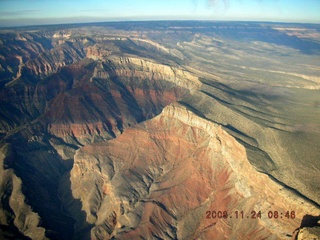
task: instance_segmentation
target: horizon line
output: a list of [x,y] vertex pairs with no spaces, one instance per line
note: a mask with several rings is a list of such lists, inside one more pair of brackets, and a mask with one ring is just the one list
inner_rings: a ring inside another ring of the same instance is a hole
[[[291,20],[286,21],[284,20],[253,20],[247,19],[249,20],[217,19],[111,19],[109,20],[77,21],[66,22],[62,21],[63,22],[49,23],[32,23],[23,25],[15,24],[10,25],[5,23],[3,26],[0,20],[0,29],[22,28],[35,27],[45,27],[63,25],[72,25],[91,24],[114,23],[137,22],[237,22],[260,23],[272,23],[277,24],[275,23],[286,24],[305,24],[320,25],[320,22],[302,22]],[[25,20],[23,19],[19,19],[20,21]],[[27,19],[30,20],[35,20],[33,19]]]

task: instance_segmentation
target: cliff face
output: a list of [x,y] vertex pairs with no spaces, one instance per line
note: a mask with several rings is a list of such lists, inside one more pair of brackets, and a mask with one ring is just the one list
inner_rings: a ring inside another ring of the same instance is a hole
[[16,176],[14,170],[10,168],[14,157],[10,151],[8,144],[1,146],[0,161],[0,195],[1,199],[0,210],[0,225],[1,223],[0,236],[3,239],[7,239],[12,238],[19,239],[25,236],[29,237],[32,239],[47,239],[45,236],[45,228],[39,227],[40,223],[40,218],[38,214],[33,211],[30,205],[26,203],[26,199],[22,191],[22,182],[20,178]]
[[[57,59],[50,59],[51,66],[43,72],[44,76],[49,75],[42,80],[31,83],[26,82],[26,77],[35,78],[41,75],[42,66],[46,61],[40,59],[28,62],[29,66],[24,74],[24,78],[19,78],[5,88],[0,92],[1,104],[4,110],[0,121],[2,132],[13,129],[42,115],[41,119],[46,119],[44,125],[49,125],[49,132],[64,138],[73,137],[80,137],[84,135],[90,135],[91,131],[98,135],[102,132],[109,132],[104,137],[108,138],[113,137],[123,131],[125,127],[142,121],[158,114],[163,107],[189,93],[194,91],[201,85],[196,77],[185,71],[143,59],[123,57],[113,57],[103,60],[86,59],[67,66],[61,65]],[[52,64],[59,64],[57,69]]]
[[[180,105],[174,104],[165,108],[159,116],[127,130],[115,140],[87,145],[77,151],[73,168],[70,174],[72,197],[67,197],[68,193],[63,193],[63,202],[69,206],[73,204],[71,199],[80,199],[84,215],[81,219],[78,212],[70,212],[77,220],[75,233],[84,233],[92,239],[108,239],[112,237],[119,239],[157,238],[168,239],[235,239],[239,236],[244,239],[287,239],[294,229],[299,227],[304,212],[320,213],[319,210],[300,199],[295,199],[285,190],[266,176],[255,171],[246,158],[245,149],[231,136],[218,126],[197,116]],[[294,209],[296,216],[292,218],[268,219],[268,211],[284,213],[289,209]],[[225,218],[211,218],[213,211],[227,211],[229,215]],[[235,215],[235,211],[243,211],[244,219]],[[255,216],[252,211],[261,212],[261,218]]]
[[[64,85],[73,80],[65,78],[69,77],[61,74],[64,79],[59,78],[59,73],[63,67],[68,66],[81,60],[85,57],[85,48],[88,44],[77,41],[70,41],[59,44],[58,39],[53,38],[54,32],[44,32],[43,31],[18,33],[14,32],[4,33],[1,34],[2,43],[0,45],[0,105],[3,110],[0,114],[1,117],[0,126],[2,133],[27,123],[33,120],[43,114],[47,102],[53,98],[55,93],[65,89]],[[52,79],[52,74],[56,74],[57,81],[48,86],[45,86],[47,81]],[[43,88],[47,88],[48,92],[40,96],[37,88]]]
[[[73,157],[77,148],[92,142],[104,141],[120,135],[126,128],[159,114],[164,107],[195,91],[200,85],[198,79],[181,68],[171,67],[151,60],[135,57],[106,56],[93,48],[88,48],[87,55],[83,60],[77,58],[68,63],[64,62],[68,52],[65,48],[69,44],[60,42],[54,48],[27,62],[22,68],[21,75],[2,88],[0,94],[2,108],[1,115],[1,126],[3,142],[9,146],[9,150],[4,152],[4,157],[12,156],[10,165],[6,166],[14,176],[4,173],[2,189],[9,189],[13,176],[18,182],[15,192],[8,192],[3,195],[3,199],[12,199],[18,196],[21,209],[9,204],[2,205],[4,222],[3,235],[30,236],[35,239],[47,238],[52,239],[70,239],[73,235],[73,220],[67,216],[58,195],[59,188],[70,191],[69,180],[62,178],[62,187],[60,187],[60,178],[71,169],[73,162]],[[57,35],[58,40],[67,41],[68,36]],[[80,40],[69,40],[70,42],[82,44]],[[80,216],[82,208],[76,208]],[[76,53],[71,46],[70,54]],[[23,189],[33,189],[24,192]]]
[[[112,58],[101,62],[85,61],[71,67],[76,70],[77,76],[70,76],[74,80],[69,91],[62,92],[55,97],[51,102],[45,115],[45,119],[50,121],[46,124],[49,126],[48,131],[52,134],[68,141],[72,138],[76,138],[77,141],[84,142],[95,136],[107,139],[118,135],[127,127],[157,115],[165,106],[180,99],[187,94],[191,93],[201,85],[197,78],[184,71],[142,59],[132,58]],[[87,69],[85,72],[81,69]]]
[[31,60],[26,63],[26,68],[34,75],[38,76],[42,78],[47,76],[53,73],[55,73],[64,66],[77,62],[84,58],[85,54],[82,46],[69,42],[65,43],[59,45],[53,49],[40,55],[40,56]]
[[17,33],[13,31],[5,33],[1,33],[0,50],[0,86],[1,88],[6,84],[11,81],[17,79],[21,76],[21,71],[25,63],[30,59],[32,59],[47,51],[50,51],[53,47],[52,41],[45,36],[41,32]]

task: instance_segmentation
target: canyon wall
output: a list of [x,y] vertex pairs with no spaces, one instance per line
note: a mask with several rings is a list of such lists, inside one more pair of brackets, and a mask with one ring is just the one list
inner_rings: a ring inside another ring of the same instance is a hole
[[[320,214],[319,210],[276,183],[263,174],[256,172],[247,160],[245,149],[230,135],[219,126],[199,117],[179,104],[174,104],[165,108],[159,116],[128,129],[120,136],[113,140],[84,146],[77,151],[73,168],[70,174],[72,197],[80,200],[85,217],[76,224],[76,232],[83,234],[82,230],[86,228],[91,239],[136,239],[140,238],[147,239],[159,238],[166,239],[236,239],[240,236],[244,239],[286,239],[293,234],[293,230],[299,227],[305,211],[316,215]],[[212,211],[228,213],[223,217],[210,218]],[[280,213],[278,218],[268,218],[268,211]],[[294,211],[294,216],[289,217],[284,215],[288,211]],[[244,218],[236,215],[235,211],[244,212]],[[78,212],[70,212],[78,219]],[[253,212],[262,213],[257,218]]]

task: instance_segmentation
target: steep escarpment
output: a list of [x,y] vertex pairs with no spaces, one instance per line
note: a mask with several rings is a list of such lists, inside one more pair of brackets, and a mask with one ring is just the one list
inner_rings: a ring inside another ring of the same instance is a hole
[[[45,229],[45,236],[51,239],[70,239],[73,235],[73,228],[74,220],[66,215],[67,209],[74,209],[70,206],[63,208],[58,192],[60,187],[66,191],[70,191],[68,181],[60,178],[72,168],[74,152],[81,146],[93,142],[103,141],[116,137],[128,127],[157,115],[167,105],[178,100],[196,90],[200,84],[196,77],[180,69],[167,66],[145,59],[122,57],[115,57],[105,60],[85,59],[75,64],[64,67],[56,73],[40,81],[26,94],[22,94],[25,98],[18,94],[12,94],[16,100],[10,104],[18,105],[21,111],[29,112],[29,119],[27,125],[16,126],[3,137],[3,141],[10,145],[13,155],[9,169],[15,173],[22,183],[22,189],[30,189],[21,193],[25,198],[33,212],[39,215],[39,227]],[[3,206],[4,211],[11,210],[7,206]],[[25,234],[20,228],[16,233]],[[37,112],[33,113],[29,110],[35,108]],[[76,208],[79,214],[81,215],[81,208]],[[19,106],[18,102],[19,98],[22,102]],[[9,110],[7,114],[13,114]],[[63,186],[60,186],[60,179]]]
[[[84,37],[79,39],[75,38],[70,39],[70,34],[63,34],[53,31],[47,31],[5,32],[5,31],[1,33],[0,54],[0,64],[1,88],[6,84],[11,84],[18,80],[21,77],[25,79],[29,77],[29,82],[34,82],[56,72],[64,66],[77,62],[85,57],[86,53],[85,49],[94,44],[93,40]],[[32,75],[32,77],[24,75],[27,73]]]
[[[142,71],[145,78],[163,79],[171,81],[170,75],[175,76],[175,84],[179,84],[183,78],[190,78],[190,76],[184,76],[182,71],[175,72],[174,68],[160,66],[149,61],[151,66],[141,67],[142,62],[135,62],[148,58],[153,59],[158,58],[167,65],[172,60],[166,60],[167,56],[162,56],[160,51],[152,53],[146,49],[136,44],[128,38],[108,37],[108,32],[104,29],[99,29],[103,31],[94,37],[90,33],[86,28],[81,28],[76,30],[46,31],[7,32],[5,31],[1,33],[0,58],[0,74],[2,74],[0,90],[0,107],[5,110],[0,113],[1,120],[0,123],[1,132],[3,133],[28,123],[42,115],[46,111],[48,103],[60,92],[74,88],[73,82],[80,81],[84,77],[79,75],[91,74],[88,79],[94,78],[99,78],[97,70],[105,67],[113,79],[120,76],[127,77],[140,77]],[[96,72],[87,73],[92,70],[91,68],[92,64],[88,63],[88,59],[92,59],[98,62],[104,62],[104,67],[97,67]],[[125,64],[127,57],[125,56],[130,56],[130,60]],[[161,73],[169,68],[171,72]],[[119,61],[118,56],[124,56]],[[111,64],[113,67],[107,66]],[[129,72],[133,69],[133,73]]]
[[0,235],[1,239],[18,239],[28,237],[28,239],[47,239],[45,236],[45,229],[39,226],[40,224],[40,219],[38,214],[34,212],[26,200],[22,190],[22,182],[20,178],[16,176],[15,172],[10,167],[13,156],[9,149],[10,148],[8,144],[1,145],[0,166],[0,195],[1,199],[0,208]]
[[42,78],[58,71],[62,67],[79,61],[84,58],[85,54],[83,47],[79,44],[74,44],[70,42],[66,42],[57,46],[53,49],[40,55],[40,56],[29,61],[25,65],[28,70],[32,72],[33,75],[38,76]]
[[[203,84],[200,91],[189,97],[183,99],[181,103],[192,109],[196,110],[198,114],[207,119],[221,125],[240,142],[245,146],[250,161],[259,171],[267,173],[271,175],[286,185],[290,186],[309,198],[318,203],[320,198],[319,186],[313,184],[314,180],[318,178],[318,170],[319,163],[314,160],[319,158],[319,151],[315,151],[320,147],[318,140],[319,124],[320,117],[319,110],[308,106],[312,101],[320,96],[317,92],[311,92],[307,94],[305,90],[285,92],[273,92],[280,89],[273,89],[268,92],[267,88],[248,91],[230,87],[230,86],[218,83],[215,81],[203,80]],[[303,111],[303,114],[310,113],[308,120],[299,116],[299,111]],[[297,122],[301,122],[301,129],[297,128]],[[293,99],[298,99],[296,105],[292,104]],[[309,99],[305,100],[302,96],[309,96]],[[289,112],[294,110],[294,114]],[[288,164],[293,167],[288,168]]]
[[[63,67],[55,73],[35,83],[25,83],[23,79],[19,79],[13,84],[3,89],[0,94],[1,104],[3,108],[1,122],[2,131],[13,129],[30,121],[44,114],[51,119],[49,123],[54,132],[56,124],[81,123],[101,122],[99,128],[109,129],[112,135],[123,130],[122,126],[135,123],[159,113],[163,107],[180,98],[185,94],[196,89],[200,84],[196,78],[187,72],[180,69],[174,68],[144,59],[123,57],[113,57],[103,60],[85,59],[69,66]],[[38,76],[30,73],[24,73],[24,78]],[[61,126],[61,134],[65,133],[66,126]],[[80,131],[88,133],[87,127],[85,126]],[[68,113],[69,106],[73,112]],[[121,117],[121,111],[126,112]],[[78,103],[78,107],[73,106]],[[84,110],[81,113],[80,108]],[[56,62],[53,58],[52,62]]]
[[21,76],[21,71],[25,63],[30,59],[36,58],[40,54],[49,51],[54,47],[50,39],[41,32],[23,32],[21,33],[12,31],[7,32],[1,33],[0,50],[0,89],[6,84],[11,81],[17,79]]
[[[113,238],[118,239],[138,238],[187,239],[199,238],[204,239],[234,239],[238,238],[275,239],[287,239],[299,225],[304,213],[316,214],[319,210],[290,193],[264,175],[255,171],[246,158],[245,149],[220,127],[199,117],[180,105],[175,104],[165,108],[161,114],[153,119],[128,129],[117,139],[85,146],[76,152],[74,165],[70,175],[72,195],[62,191],[63,201],[67,206],[72,205],[73,198],[81,200],[82,218],[78,218],[75,228],[76,234],[80,233],[95,239]],[[268,218],[268,211],[285,213],[289,209],[294,209],[296,215],[292,218],[274,219]],[[212,211],[218,212],[228,211],[228,217],[211,217]],[[257,213],[261,211],[261,217],[252,218],[253,210]],[[235,215],[235,211],[243,212],[244,218]],[[80,213],[71,209],[70,214],[76,216]]]
[[150,118],[158,114],[167,105],[180,99],[187,94],[194,91],[200,86],[200,82],[193,76],[189,73],[182,70],[173,68],[143,59],[133,58],[110,58],[105,61],[99,62],[87,61],[82,63],[82,66],[74,66],[74,68],[83,69],[90,69],[80,78],[76,78],[70,90],[63,92],[52,100],[45,115],[47,122],[49,132],[68,141],[72,138],[76,138],[79,142],[86,141],[93,136],[104,138],[109,138],[120,134],[126,127]]
[[[15,199],[18,206],[11,215],[12,221],[16,221],[20,224],[27,227],[19,229],[18,233],[26,235],[28,229],[33,230],[27,225],[37,225],[43,229],[43,236],[49,239],[70,239],[73,234],[73,219],[67,216],[61,207],[61,203],[58,196],[59,180],[62,175],[71,168],[72,163],[71,158],[75,152],[76,146],[70,146],[62,141],[47,134],[44,129],[37,128],[32,131],[25,130],[21,132],[14,134],[4,140],[6,148],[1,149],[7,151],[2,151],[5,160],[4,168],[7,172],[11,172],[19,180],[20,185],[19,194],[18,198],[14,192],[8,191],[6,197]],[[3,211],[11,213],[11,208],[7,205],[3,205]],[[29,211],[38,217],[36,218],[24,217],[25,214],[29,214]],[[11,231],[16,234],[17,231],[12,231],[15,229],[7,229]],[[31,239],[43,239],[38,236]],[[29,208],[23,207],[26,203]]]
[[[2,33],[3,42],[0,46],[0,75],[1,79],[0,88],[0,105],[3,110],[0,114],[1,118],[0,124],[1,132],[10,130],[27,123],[33,120],[39,116],[44,112],[44,108],[47,102],[52,99],[52,95],[38,97],[37,90],[38,85],[44,85],[50,75],[55,74],[61,70],[64,66],[68,66],[79,61],[85,57],[85,53],[84,48],[87,44],[80,41],[70,41],[57,44],[52,38],[53,32],[33,32],[17,33],[13,32],[11,33]],[[52,89],[52,91],[58,91],[62,88]],[[59,80],[56,84],[62,83]]]

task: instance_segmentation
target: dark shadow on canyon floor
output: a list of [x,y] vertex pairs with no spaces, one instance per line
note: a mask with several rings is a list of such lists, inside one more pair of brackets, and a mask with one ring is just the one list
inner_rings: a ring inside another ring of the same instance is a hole
[[311,228],[320,227],[320,222],[319,224],[320,219],[320,215],[316,216],[311,215],[307,214],[303,217],[303,218],[301,222],[300,227],[294,230],[294,234],[296,232],[295,240],[297,240],[300,232],[303,228]]

